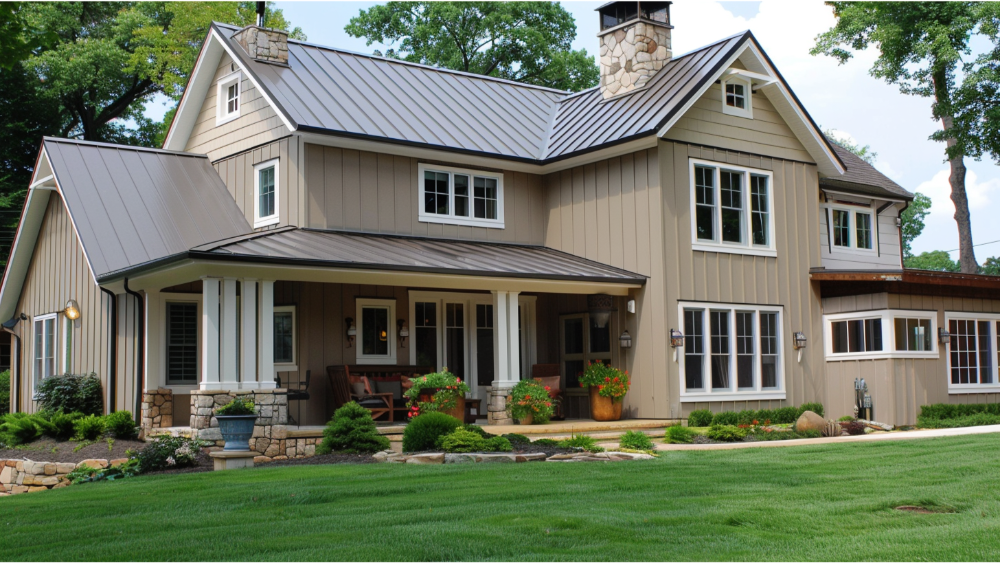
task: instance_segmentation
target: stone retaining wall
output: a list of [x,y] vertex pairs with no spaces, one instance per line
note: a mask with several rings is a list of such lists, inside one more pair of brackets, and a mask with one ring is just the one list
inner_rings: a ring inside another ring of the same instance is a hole
[[141,425],[143,429],[147,431],[153,428],[167,428],[173,426],[173,395],[171,389],[160,388],[154,391],[148,391],[142,395]]
[[0,496],[42,491],[64,487],[70,484],[67,475],[77,468],[86,465],[92,468],[104,468],[124,463],[128,459],[90,459],[75,463],[51,462],[24,460],[2,459],[0,463]]

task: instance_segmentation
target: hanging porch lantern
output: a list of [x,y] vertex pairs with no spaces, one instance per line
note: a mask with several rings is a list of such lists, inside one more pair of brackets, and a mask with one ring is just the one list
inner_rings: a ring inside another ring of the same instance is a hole
[[609,320],[614,305],[612,296],[604,294],[594,294],[587,297],[588,312],[593,326],[597,328],[605,328]]

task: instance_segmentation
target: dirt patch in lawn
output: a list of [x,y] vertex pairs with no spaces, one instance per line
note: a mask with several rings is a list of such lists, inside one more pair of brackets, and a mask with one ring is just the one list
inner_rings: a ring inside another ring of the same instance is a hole
[[146,443],[138,440],[127,440],[115,439],[109,443],[106,439],[92,442],[58,441],[47,438],[43,438],[15,448],[5,449],[0,449],[0,459],[11,459],[66,463],[70,462],[75,463],[89,459],[118,459],[127,457],[127,450],[140,450],[145,447]]
[[895,507],[895,510],[918,514],[953,514],[957,512],[954,508],[950,507],[935,505],[926,506],[912,505],[903,505],[901,506]]

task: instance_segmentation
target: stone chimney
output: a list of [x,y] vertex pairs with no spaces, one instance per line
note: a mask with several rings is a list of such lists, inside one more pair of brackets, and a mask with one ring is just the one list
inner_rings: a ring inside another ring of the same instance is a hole
[[283,65],[288,65],[288,33],[282,30],[270,29],[255,25],[250,25],[235,33],[232,37],[253,59],[262,62]]
[[602,94],[605,99],[644,87],[671,57],[671,29],[669,13],[670,2],[621,1],[608,3],[598,8],[601,20],[601,30],[598,35],[600,42],[600,85]]

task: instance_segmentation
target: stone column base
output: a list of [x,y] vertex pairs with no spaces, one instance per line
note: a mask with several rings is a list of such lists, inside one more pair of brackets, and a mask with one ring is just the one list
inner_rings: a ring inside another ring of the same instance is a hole
[[142,395],[141,416],[141,427],[147,431],[154,428],[167,428],[173,426],[173,416],[172,409],[173,401],[172,390],[163,388],[159,388],[156,390],[148,391]]
[[254,467],[254,458],[257,452],[251,451],[240,452],[234,451],[216,451],[209,454],[214,460],[214,471],[234,469],[249,468]]
[[[253,455],[270,459],[287,456],[286,447],[293,444],[296,458],[308,451],[305,443],[287,444],[287,389],[255,389],[253,390],[196,390],[191,393],[191,415],[190,426],[200,440],[214,441],[218,449],[224,445],[214,412],[215,408],[227,404],[237,398],[250,398],[254,402],[258,416],[249,444]],[[310,448],[314,454],[315,441]]]
[[497,387],[489,387],[489,394],[487,404],[488,425],[513,424],[513,420],[507,411],[507,405],[510,389]]

